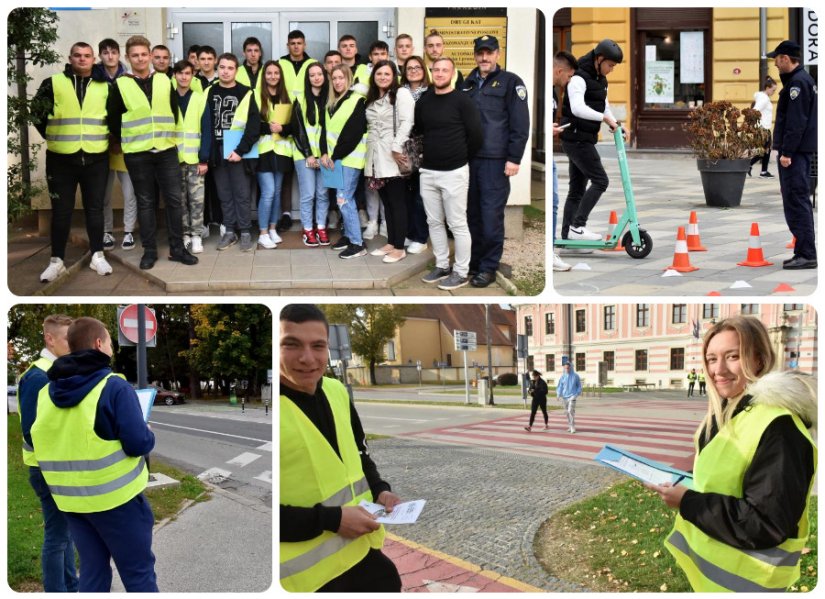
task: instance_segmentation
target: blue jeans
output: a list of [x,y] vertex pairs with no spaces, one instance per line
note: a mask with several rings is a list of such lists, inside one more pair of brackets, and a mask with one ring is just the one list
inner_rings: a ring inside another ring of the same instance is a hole
[[362,170],[349,167],[343,166],[343,188],[336,190],[337,203],[344,222],[344,233],[349,239],[351,243],[358,245],[363,245],[363,241],[362,237],[355,196],[359,178]]
[[552,237],[551,237],[553,244],[555,240],[557,221],[557,215],[559,202],[557,164],[552,160],[552,181],[553,203]]
[[280,172],[258,172],[257,177],[260,193],[260,201],[258,207],[258,223],[261,230],[267,229],[271,225],[275,225],[279,218],[281,210],[281,195],[284,173]]
[[29,482],[40,500],[44,524],[44,536],[41,555],[43,586],[45,592],[78,592],[78,579],[75,568],[75,552],[66,517],[58,509],[47,485],[39,468],[29,467]]
[[[323,178],[320,169],[311,169],[306,166],[306,160],[295,160],[296,175],[298,179],[302,228],[307,231],[313,229],[315,221],[325,228],[329,205],[326,188],[323,183]],[[313,222],[313,207],[315,211],[315,219]]]

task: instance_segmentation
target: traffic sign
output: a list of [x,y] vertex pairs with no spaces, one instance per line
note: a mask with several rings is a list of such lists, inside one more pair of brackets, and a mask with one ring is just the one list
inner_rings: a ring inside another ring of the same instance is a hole
[[[119,345],[135,345],[138,341],[138,307],[136,303],[122,308],[118,308],[118,313]],[[145,334],[147,345],[155,347],[155,341],[158,325],[154,310],[144,306],[145,320]]]
[[464,331],[454,330],[453,332],[455,347],[456,350],[460,350],[473,351],[477,349],[477,335],[475,331]]

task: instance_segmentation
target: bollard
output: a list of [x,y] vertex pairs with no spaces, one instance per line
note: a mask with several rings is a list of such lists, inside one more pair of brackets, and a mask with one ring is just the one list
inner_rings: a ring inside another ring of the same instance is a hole
[[245,412],[245,397],[242,397],[241,400],[242,413]]

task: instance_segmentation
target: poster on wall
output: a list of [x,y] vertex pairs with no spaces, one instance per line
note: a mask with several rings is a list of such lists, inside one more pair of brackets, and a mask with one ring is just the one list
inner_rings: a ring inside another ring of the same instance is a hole
[[690,32],[686,31],[680,33],[680,82],[684,84],[691,83],[696,83],[701,84],[705,82],[704,69],[704,31],[696,31]]
[[674,101],[674,87],[675,65],[675,61],[651,61],[646,63],[645,68],[645,103],[672,104]]
[[124,8],[119,10],[117,20],[117,33],[122,36],[141,35],[145,35],[146,31],[146,24],[145,9]]
[[498,39],[500,47],[500,57],[498,63],[502,68],[506,68],[507,24],[507,8],[427,8],[425,11],[424,38],[433,30],[441,34],[444,41],[444,55],[453,59],[458,69],[466,75],[476,67],[473,51],[473,39],[485,35],[493,35]]

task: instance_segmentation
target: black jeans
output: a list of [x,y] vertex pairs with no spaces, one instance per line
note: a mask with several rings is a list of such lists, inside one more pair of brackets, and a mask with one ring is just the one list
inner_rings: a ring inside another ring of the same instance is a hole
[[344,573],[319,588],[317,592],[380,592],[397,593],[401,591],[401,580],[395,564],[378,549],[370,549],[368,553],[360,562]]
[[176,147],[159,152],[141,152],[124,154],[125,161],[130,178],[133,184],[136,198],[141,239],[145,254],[157,256],[157,223],[158,189],[162,192],[165,203],[165,211],[170,253],[174,255],[183,252],[182,200],[181,195],[181,171]]
[[407,232],[407,208],[406,204],[407,196],[407,184],[405,179],[399,177],[387,180],[386,185],[379,190],[380,197],[384,206],[387,229],[388,241],[396,249],[404,250],[404,242]]
[[[567,239],[569,226],[580,227],[585,226],[590,213],[609,185],[609,181],[594,143],[579,141],[562,141],[562,148],[569,161],[569,183],[568,192],[564,208],[561,237]],[[590,186],[586,187],[589,180]]]
[[751,166],[756,163],[761,161],[761,172],[768,172],[768,168],[771,154],[772,138],[772,134],[768,133],[767,139],[764,145],[764,152],[762,155],[758,155],[751,158],[750,163]]
[[108,176],[108,152],[101,155],[91,154],[59,154],[47,151],[46,162],[47,184],[52,206],[51,241],[51,256],[63,259],[70,231],[77,189],[79,184],[85,217],[85,223],[91,252],[103,251],[103,235],[104,231],[103,206]]
[[251,225],[251,204],[252,200],[250,185],[251,174],[247,173],[247,166],[244,161],[232,163],[222,159],[213,169],[214,177],[223,216],[223,222],[228,233],[237,231],[249,233]]
[[531,412],[529,422],[529,426],[532,427],[538,409],[541,408],[544,417],[545,427],[548,423],[547,400],[547,396],[536,398],[535,396],[532,401],[531,408]]
[[429,235],[426,213],[424,209],[423,200],[420,193],[420,173],[416,170],[407,180],[407,218],[408,228],[406,236],[409,240],[423,244],[427,242]]

